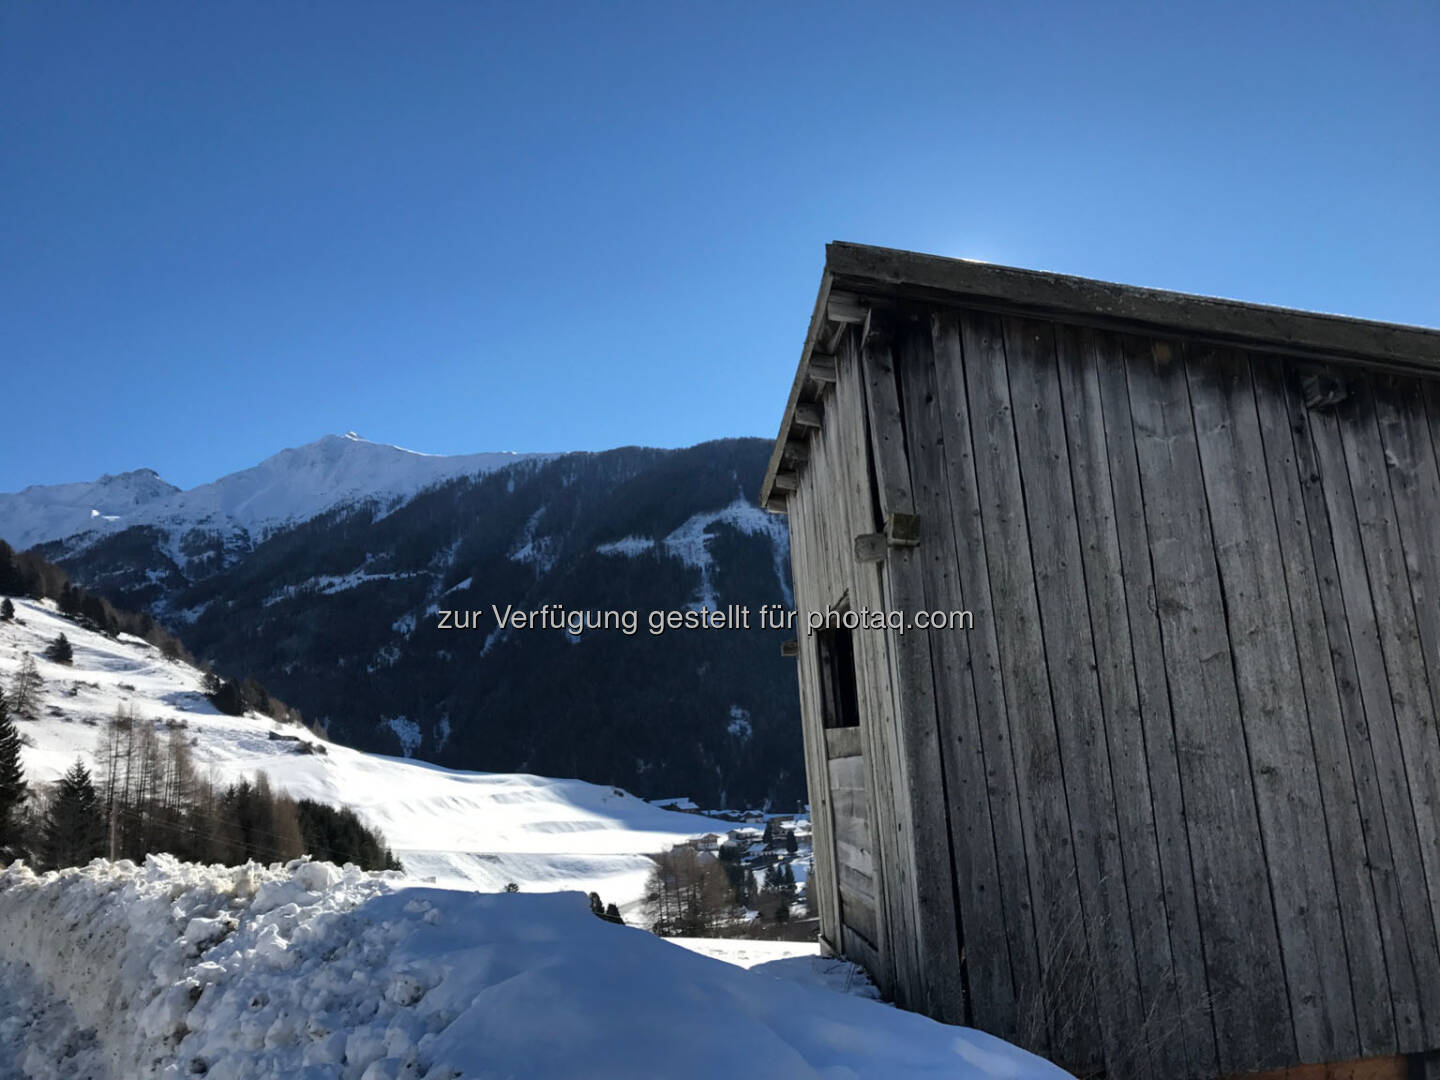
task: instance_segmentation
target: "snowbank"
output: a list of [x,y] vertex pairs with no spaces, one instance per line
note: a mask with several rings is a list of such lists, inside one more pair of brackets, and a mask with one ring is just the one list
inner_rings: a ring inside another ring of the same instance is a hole
[[144,866],[98,861],[87,868],[40,876],[17,864],[0,875],[0,1064],[37,1078],[260,1078],[372,1080],[534,1077],[621,1077],[888,1078],[938,1077],[1043,1080],[1066,1074],[981,1032],[943,1025],[855,997],[749,972],[592,917],[581,894],[478,894],[404,887],[402,879],[302,861],[283,867],[206,868],[153,856]]

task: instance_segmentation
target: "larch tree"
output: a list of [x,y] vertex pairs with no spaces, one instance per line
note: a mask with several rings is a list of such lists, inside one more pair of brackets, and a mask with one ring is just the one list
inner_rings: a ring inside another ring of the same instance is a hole
[[34,719],[38,712],[43,681],[33,658],[30,654],[26,653],[13,679],[9,697],[9,708],[13,717],[28,719]]

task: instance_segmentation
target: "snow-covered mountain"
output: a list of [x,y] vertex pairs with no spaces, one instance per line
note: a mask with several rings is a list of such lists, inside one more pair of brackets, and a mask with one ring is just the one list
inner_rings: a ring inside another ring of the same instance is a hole
[[[20,492],[0,494],[0,536],[19,551],[48,541],[66,540],[71,551],[82,550],[103,537],[136,526],[156,526],[177,540],[193,530],[258,541],[278,528],[303,522],[335,507],[368,504],[388,509],[435,485],[458,477],[482,475],[536,455],[509,453],[433,455],[369,441],[352,432],[343,436],[329,435],[301,447],[282,450],[256,465],[186,491],[167,483],[151,469],[141,469],[87,483],[30,486]],[[172,543],[171,548],[183,559],[183,545]]]
[[[574,776],[648,795],[685,794],[715,808],[769,805],[790,812],[805,800],[793,661],[781,656],[782,630],[651,633],[644,621],[651,612],[732,605],[790,604],[786,522],[754,504],[771,445],[762,439],[721,440],[681,450],[638,448],[523,458],[431,458],[348,438],[326,439],[195,491],[163,494],[96,530],[39,545],[37,552],[123,609],[148,612],[178,634],[193,652],[229,677],[253,676],[339,740],[357,748],[421,758],[453,768]],[[572,612],[634,612],[637,633],[499,627],[490,606],[530,611],[556,604]],[[16,531],[5,511],[0,505],[0,537]],[[89,513],[81,492],[62,505]],[[467,613],[461,631],[445,612]],[[449,469],[463,474],[422,487]]]

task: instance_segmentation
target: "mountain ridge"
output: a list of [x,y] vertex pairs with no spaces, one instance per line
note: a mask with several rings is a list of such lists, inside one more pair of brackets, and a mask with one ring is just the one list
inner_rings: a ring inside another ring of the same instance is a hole
[[[652,634],[513,632],[487,624],[481,633],[453,633],[439,626],[442,609],[536,608],[549,604],[604,611],[656,611],[791,603],[786,524],[754,503],[771,444],[763,439],[731,439],[675,450],[637,448],[526,457],[488,471],[455,477],[388,502],[374,498],[335,501],[311,517],[252,532],[209,519],[130,525],[38,545],[37,552],[120,607],[146,611],[179,633],[189,649],[230,676],[253,676],[336,738],[358,748],[418,757],[453,768],[577,776],[647,794],[685,794],[714,807],[770,803],[791,810],[805,797],[792,660],[782,658],[780,630]],[[329,452],[366,451],[366,445],[333,437]]]
[[340,504],[370,502],[390,507],[432,486],[460,477],[479,475],[519,462],[553,455],[507,452],[437,455],[369,441],[350,431],[344,435],[327,435],[301,446],[282,449],[254,465],[185,490],[171,484],[150,467],[103,475],[99,479],[52,485],[30,485],[16,493],[0,493],[0,537],[20,551],[45,542],[68,541],[70,551],[80,551],[106,536],[137,526],[155,526],[182,533],[193,527],[257,540],[276,528],[303,522]]

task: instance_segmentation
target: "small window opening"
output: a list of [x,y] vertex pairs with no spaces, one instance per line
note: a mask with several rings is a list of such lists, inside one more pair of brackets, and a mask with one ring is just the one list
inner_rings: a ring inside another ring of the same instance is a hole
[[821,689],[822,718],[825,729],[859,726],[859,709],[853,637],[852,631],[842,628],[820,630],[817,634]]

